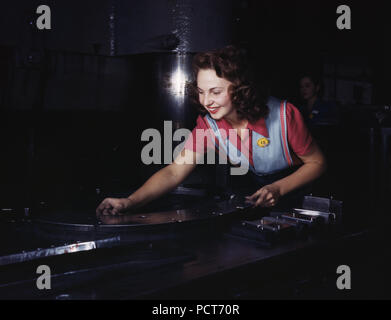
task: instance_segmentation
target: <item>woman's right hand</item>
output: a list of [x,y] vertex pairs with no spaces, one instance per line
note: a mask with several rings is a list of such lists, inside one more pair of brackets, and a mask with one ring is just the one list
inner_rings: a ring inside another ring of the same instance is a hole
[[100,204],[97,208],[96,210],[96,214],[99,215],[116,215],[125,213],[131,210],[132,207],[134,207],[134,203],[131,199],[127,198],[105,198]]

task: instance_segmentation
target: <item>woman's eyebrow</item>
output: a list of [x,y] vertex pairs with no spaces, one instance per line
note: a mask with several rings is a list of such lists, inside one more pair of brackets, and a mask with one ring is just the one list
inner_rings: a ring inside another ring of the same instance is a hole
[[[223,89],[223,87],[214,87],[212,88],[208,89],[210,90],[219,89]],[[199,90],[203,91],[201,88],[197,87]]]

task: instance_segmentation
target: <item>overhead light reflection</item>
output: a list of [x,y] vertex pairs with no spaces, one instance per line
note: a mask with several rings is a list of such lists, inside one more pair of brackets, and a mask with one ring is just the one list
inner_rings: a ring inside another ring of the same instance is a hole
[[171,79],[171,89],[173,94],[177,95],[184,96],[185,92],[186,80],[186,76],[184,72],[182,70],[180,66],[178,66],[177,70],[172,74]]

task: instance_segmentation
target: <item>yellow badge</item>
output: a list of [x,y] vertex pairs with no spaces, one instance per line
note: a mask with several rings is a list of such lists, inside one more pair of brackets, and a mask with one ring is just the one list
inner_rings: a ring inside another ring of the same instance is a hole
[[261,138],[257,140],[257,145],[260,147],[265,147],[269,144],[269,140],[266,138]]

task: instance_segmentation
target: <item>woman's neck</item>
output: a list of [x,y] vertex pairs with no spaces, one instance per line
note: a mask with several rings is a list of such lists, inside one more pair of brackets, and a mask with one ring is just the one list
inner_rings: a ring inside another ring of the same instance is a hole
[[316,95],[312,97],[307,101],[307,107],[308,111],[311,111],[312,110],[316,100],[317,100],[317,96]]
[[238,117],[236,110],[233,112],[232,113],[225,116],[224,119],[234,128],[244,128],[247,126],[248,122],[248,120],[246,119],[242,119]]

